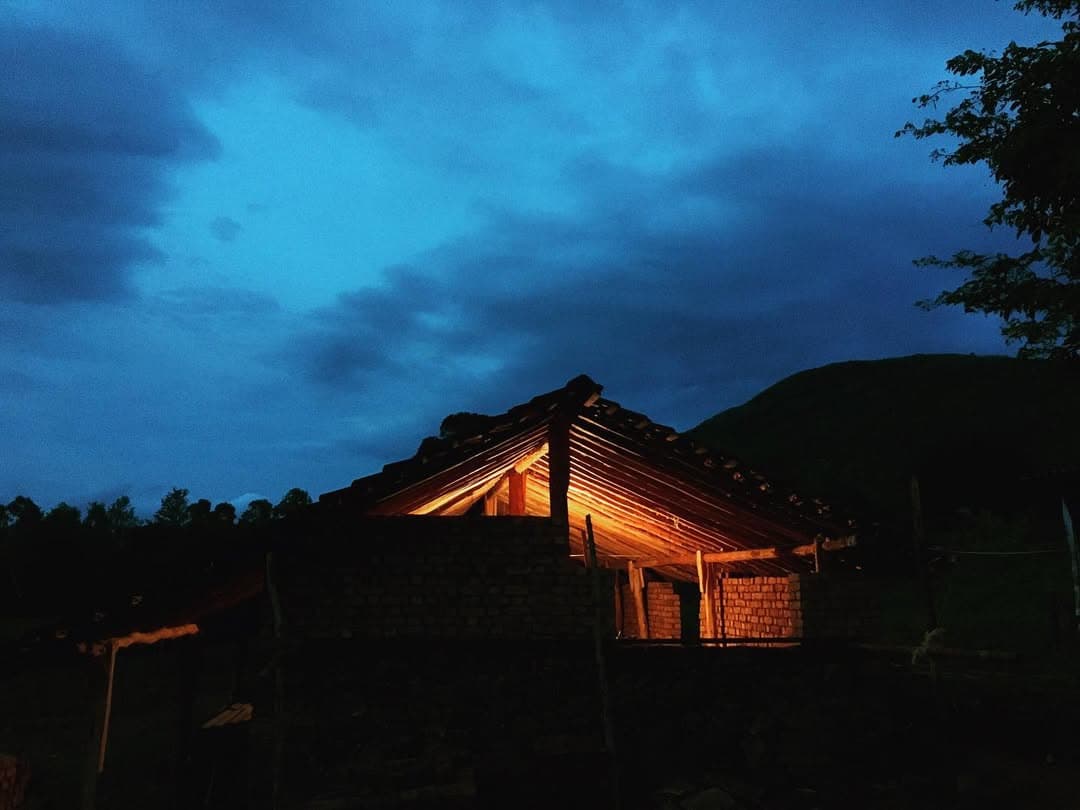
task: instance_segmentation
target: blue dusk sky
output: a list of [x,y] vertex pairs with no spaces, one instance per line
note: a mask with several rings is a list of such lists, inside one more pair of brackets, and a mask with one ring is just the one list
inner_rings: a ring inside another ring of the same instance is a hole
[[945,76],[945,59],[969,47],[993,50],[1054,35],[1056,25],[992,0],[833,2],[243,2],[8,2],[0,12],[0,503],[25,493],[45,507],[129,494],[145,516],[173,485],[214,501],[280,495],[295,485],[318,495],[406,456],[453,410],[499,411],[586,372],[623,404],[682,430],[799,370],[832,362],[928,352],[1005,353],[996,321],[954,310],[920,311],[913,304],[958,281],[948,273],[913,268],[913,257],[1012,243],[980,223],[997,190],[984,170],[931,164],[932,143],[892,137],[906,121],[924,117],[910,101]]

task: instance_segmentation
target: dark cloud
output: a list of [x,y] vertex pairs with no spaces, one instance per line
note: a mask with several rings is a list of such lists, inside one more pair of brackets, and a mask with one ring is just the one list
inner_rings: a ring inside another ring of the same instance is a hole
[[222,242],[233,242],[244,228],[238,222],[231,218],[226,216],[219,216],[210,223],[210,229],[215,238]]
[[160,295],[168,310],[177,314],[200,315],[251,315],[256,316],[278,312],[280,308],[279,302],[271,295],[258,291],[233,287],[202,286],[178,288],[167,291]]
[[579,160],[566,171],[589,189],[591,214],[584,218],[530,216],[490,209],[486,229],[385,274],[382,285],[342,295],[336,306],[317,313],[293,354],[310,379],[333,391],[369,392],[404,386],[433,390],[431,401],[415,396],[410,404],[435,424],[443,412],[460,408],[499,408],[584,372],[591,374],[630,404],[685,428],[722,407],[736,404],[789,373],[831,361],[925,351],[997,349],[997,340],[950,313],[919,313],[914,300],[935,292],[940,281],[912,268],[910,259],[966,234],[964,221],[977,221],[982,201],[976,197],[953,199],[945,215],[930,219],[911,188],[902,189],[888,171],[869,177],[864,167],[793,150],[745,153],[716,159],[692,171],[649,174],[599,161]]
[[128,293],[130,273],[138,264],[163,258],[144,233],[159,221],[159,208],[168,193],[166,171],[179,162],[216,156],[218,142],[197,121],[180,93],[131,61],[108,41],[42,28],[0,26],[0,41],[4,42],[5,81],[0,84],[0,215],[6,226],[0,233],[0,295],[25,302],[52,303],[70,300],[115,298]]

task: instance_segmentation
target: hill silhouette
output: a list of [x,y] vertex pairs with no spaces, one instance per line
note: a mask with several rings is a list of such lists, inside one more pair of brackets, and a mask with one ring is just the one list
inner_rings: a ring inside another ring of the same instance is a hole
[[1080,369],[1067,363],[972,355],[916,355],[885,360],[844,362],[800,372],[777,383],[744,404],[715,415],[689,432],[694,438],[753,464],[809,495],[819,495],[886,524],[905,524],[910,513],[909,478],[918,474],[927,516],[940,520],[963,509],[1007,514],[1031,509],[1036,501],[1041,512],[1060,496],[1061,471],[1080,467]]

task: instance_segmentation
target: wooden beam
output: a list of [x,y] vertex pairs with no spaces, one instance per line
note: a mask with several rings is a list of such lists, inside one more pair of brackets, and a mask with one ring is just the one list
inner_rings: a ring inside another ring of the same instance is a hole
[[514,464],[513,469],[516,472],[521,473],[525,472],[549,452],[549,444],[546,442],[536,450],[527,455]]
[[570,433],[571,419],[561,415],[550,422],[548,440],[549,452],[548,456],[549,476],[549,514],[553,521],[560,525],[569,527],[568,493],[570,480]]
[[[820,551],[836,551],[857,546],[857,538],[853,535],[832,539],[820,539]],[[815,554],[817,546],[817,542],[798,546],[791,549],[789,553],[795,554],[801,556],[811,556]]]
[[649,639],[649,630],[643,591],[644,583],[642,570],[632,560],[627,562],[627,570],[637,618],[639,638],[644,639]]
[[[702,559],[704,563],[726,564],[750,561],[776,559],[788,554],[803,556],[813,556],[815,552],[815,544],[800,545],[786,550],[774,547],[746,549],[724,552],[702,552]],[[636,560],[636,565],[641,568],[653,568],[677,565],[695,567],[698,563],[697,554],[678,554],[667,557]],[[820,541],[820,551],[833,551],[854,546],[856,542],[853,536],[831,540]]]
[[509,515],[527,515],[526,500],[529,470],[519,471],[515,468],[508,473],[509,484]]
[[498,503],[498,486],[493,486],[483,497],[484,501],[483,508],[483,514],[486,516],[496,516]]

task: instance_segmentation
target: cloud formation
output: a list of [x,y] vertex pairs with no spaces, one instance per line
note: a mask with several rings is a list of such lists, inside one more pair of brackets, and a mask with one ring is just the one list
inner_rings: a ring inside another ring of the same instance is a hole
[[0,232],[0,296],[21,301],[52,304],[75,300],[108,300],[131,293],[130,275],[138,265],[164,259],[149,233],[160,221],[160,206],[169,193],[167,171],[179,162],[212,158],[218,153],[218,142],[196,119],[183,95],[125,56],[117,46],[105,40],[42,27],[24,27],[9,23],[0,25],[0,41],[4,41],[6,80],[0,84],[0,217],[6,225]]

